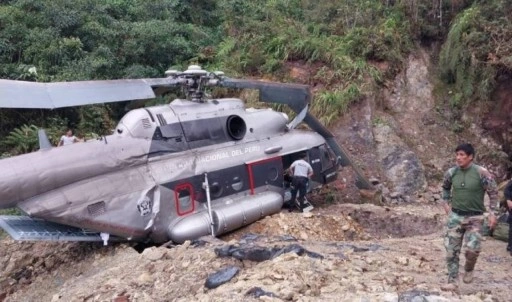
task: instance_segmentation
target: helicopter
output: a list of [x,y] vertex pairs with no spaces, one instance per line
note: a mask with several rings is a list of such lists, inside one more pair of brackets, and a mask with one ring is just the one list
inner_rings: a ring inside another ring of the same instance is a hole
[[[161,78],[40,83],[0,79],[0,108],[58,108],[91,104],[151,99],[180,88],[187,97],[162,105],[133,109],[123,116],[111,135],[61,147],[52,147],[44,130],[39,131],[39,151],[0,160],[0,208],[19,208],[25,216],[0,216],[0,226],[15,240],[97,241],[124,241],[159,244],[169,242],[181,243],[207,235],[218,236],[237,229],[280,211],[289,195],[290,185],[284,174],[292,162],[305,153],[314,171],[309,190],[335,181],[340,167],[352,165],[358,175],[357,186],[368,190],[371,186],[332,135],[308,110],[311,94],[307,85],[227,78],[222,72],[209,72],[193,64],[184,71],[170,70]],[[258,89],[261,102],[286,104],[297,114],[291,122],[285,113],[267,109],[246,108],[244,102],[237,98],[211,98],[206,90],[215,87],[234,89]],[[311,130],[301,130],[296,127],[304,121]]]

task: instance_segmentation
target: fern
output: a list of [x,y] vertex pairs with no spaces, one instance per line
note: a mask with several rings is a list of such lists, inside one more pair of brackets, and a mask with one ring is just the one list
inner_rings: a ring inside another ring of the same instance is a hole
[[236,44],[236,39],[232,37],[227,37],[218,45],[217,56],[219,58],[226,58],[235,50]]
[[480,27],[479,23],[482,17],[482,12],[478,6],[473,6],[462,13],[455,21],[451,28],[445,43],[441,51],[439,64],[441,77],[447,84],[451,84],[456,92],[450,101],[452,106],[459,107],[476,98],[483,100],[487,100],[494,86],[494,80],[496,73],[496,69],[488,66],[481,60],[475,51],[474,45],[479,45],[485,41],[485,35],[474,31]]
[[15,129],[9,133],[5,139],[4,144],[12,148],[13,154],[18,154],[31,152],[36,150],[38,146],[38,127],[34,125],[23,125],[20,127]]

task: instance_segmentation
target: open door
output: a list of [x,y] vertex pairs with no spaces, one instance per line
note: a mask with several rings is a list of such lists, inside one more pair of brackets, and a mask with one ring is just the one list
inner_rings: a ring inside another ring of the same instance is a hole
[[275,157],[249,163],[248,162],[247,166],[249,177],[251,195],[255,193],[255,189],[268,185],[273,186],[280,188],[283,186],[284,177],[283,172],[283,163],[281,157]]

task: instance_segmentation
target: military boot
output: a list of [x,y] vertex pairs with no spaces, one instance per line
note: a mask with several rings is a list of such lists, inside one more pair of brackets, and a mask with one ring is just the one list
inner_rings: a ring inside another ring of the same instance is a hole
[[[464,269],[466,273],[466,274],[470,272],[471,272],[471,274],[468,274],[468,276],[470,275],[471,277],[468,277],[464,280],[462,280],[466,283],[470,283],[472,280],[472,270],[473,271],[478,258],[479,252],[475,252],[468,250],[467,250],[465,254],[466,258]],[[471,281],[467,282],[465,281],[467,280],[471,280]]]
[[466,271],[464,274],[463,278],[463,282],[466,283],[471,283],[473,280],[473,271]]
[[449,282],[449,283],[441,285],[441,290],[446,291],[450,291],[458,293],[459,287],[457,282]]
[[459,283],[458,274],[454,275],[454,274],[448,276],[447,284],[444,284],[440,286],[441,290],[445,291],[449,291],[458,292],[459,287]]

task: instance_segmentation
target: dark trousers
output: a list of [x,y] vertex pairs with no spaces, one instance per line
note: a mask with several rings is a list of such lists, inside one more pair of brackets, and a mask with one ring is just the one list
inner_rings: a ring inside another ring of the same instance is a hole
[[508,243],[507,250],[511,252],[512,255],[512,223],[509,222],[509,226]]
[[308,179],[307,177],[295,176],[294,175],[292,182],[291,198],[290,202],[292,207],[295,203],[296,197],[297,197],[297,193],[299,193],[298,199],[300,206],[301,209],[305,208],[304,207],[304,198],[307,191]]
[[509,211],[509,215],[507,221],[509,225],[508,242],[507,250],[511,252],[512,255],[512,214],[510,209]]

